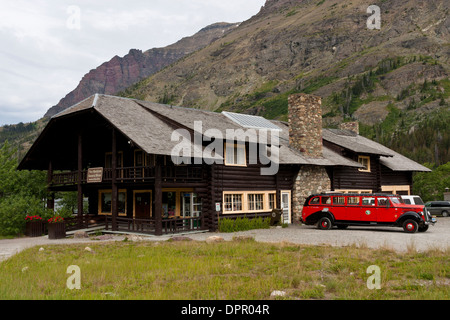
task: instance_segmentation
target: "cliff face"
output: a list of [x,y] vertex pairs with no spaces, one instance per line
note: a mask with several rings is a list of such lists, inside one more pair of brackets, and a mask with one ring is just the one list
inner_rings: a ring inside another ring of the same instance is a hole
[[93,94],[98,93],[110,94],[113,95],[127,88],[142,79],[148,77],[180,59],[181,58],[206,46],[236,27],[238,24],[221,23],[217,23],[204,28],[194,35],[182,39],[176,43],[163,48],[156,48],[143,52],[141,50],[131,49],[128,54],[123,57],[115,56],[109,61],[92,70],[84,76],[76,88],[59,101],[59,103],[48,110],[44,117],[48,118],[88,97]]
[[[286,100],[286,94],[294,92],[314,93],[324,98],[324,114],[339,113],[343,116],[353,116],[364,99],[393,101],[407,88],[424,82],[448,78],[450,58],[448,46],[450,36],[449,1],[387,0],[380,4],[382,26],[380,30],[367,29],[368,3],[361,0],[348,1],[268,0],[260,12],[214,43],[150,77],[134,90],[128,91],[128,96],[153,101],[161,101],[162,97],[169,97],[171,104],[215,110],[232,110],[240,112],[255,113],[268,117],[281,117],[287,113],[287,101],[282,106],[278,103]],[[366,74],[369,83],[362,83],[363,90],[355,90],[350,98],[348,91]],[[408,104],[403,100],[398,107],[402,108]],[[328,100],[335,93],[335,102]],[[360,101],[350,100],[357,97]],[[280,96],[280,100],[273,100]]]

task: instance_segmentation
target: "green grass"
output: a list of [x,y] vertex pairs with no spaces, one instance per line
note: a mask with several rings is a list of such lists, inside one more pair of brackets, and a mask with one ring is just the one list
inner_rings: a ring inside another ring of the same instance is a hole
[[[57,245],[45,246],[43,252],[36,247],[24,251],[0,264],[0,299],[164,299],[180,300],[219,299],[269,299],[273,289],[287,292],[283,299],[450,299],[450,275],[449,252],[431,251],[424,253],[409,253],[401,254],[388,250],[372,250],[360,247],[335,248],[318,246],[302,246],[285,243],[273,244],[236,240],[211,244],[203,242],[124,242],[91,244],[92,252],[84,250],[85,245]],[[65,272],[70,265],[78,265],[81,271],[81,290],[69,290],[65,284],[70,275]],[[381,290],[369,290],[366,284],[369,276],[366,272],[369,265],[378,265],[381,269]]]

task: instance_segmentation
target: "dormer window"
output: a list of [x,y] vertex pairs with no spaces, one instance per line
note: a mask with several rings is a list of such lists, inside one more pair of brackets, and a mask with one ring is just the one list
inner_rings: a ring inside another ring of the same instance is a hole
[[246,155],[245,144],[241,143],[227,143],[229,142],[225,143],[225,165],[236,166],[246,166]]
[[365,168],[360,168],[359,171],[362,172],[371,172],[370,161],[370,157],[368,156],[358,156],[358,162]]

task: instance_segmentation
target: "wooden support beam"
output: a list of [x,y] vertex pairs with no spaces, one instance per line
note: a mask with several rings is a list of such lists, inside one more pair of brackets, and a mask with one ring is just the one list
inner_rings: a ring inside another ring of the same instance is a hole
[[117,223],[118,209],[118,198],[117,175],[117,142],[116,131],[114,127],[112,130],[112,197],[111,201],[112,219],[112,229],[113,231],[117,231],[118,227]]
[[81,218],[83,214],[83,199],[82,180],[82,172],[83,168],[82,163],[83,156],[82,153],[82,135],[80,131],[78,134],[78,162],[77,183],[77,199],[78,217]]
[[162,235],[162,179],[161,174],[162,176],[161,163],[161,158],[158,156],[156,160],[155,173],[155,200],[154,198],[155,204],[155,235]]
[[54,211],[54,200],[55,200],[53,191],[51,193],[50,187],[52,183],[53,176],[53,172],[52,163],[50,160],[49,162],[47,174],[47,190],[48,194],[47,203],[47,208],[50,209]]

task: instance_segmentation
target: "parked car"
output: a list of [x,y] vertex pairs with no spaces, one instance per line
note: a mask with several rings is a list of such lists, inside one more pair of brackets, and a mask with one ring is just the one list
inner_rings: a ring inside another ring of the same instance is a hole
[[405,204],[420,205],[424,205],[424,203],[420,196],[416,195],[401,195],[401,197],[403,201]]
[[386,194],[351,194],[337,193],[329,194],[323,193],[309,196],[306,200],[302,211],[301,222],[307,225],[316,225],[320,229],[327,230],[335,226],[341,229],[345,229],[349,226],[381,226],[402,227],[407,233],[424,232],[428,229],[430,224],[434,224],[437,221],[428,214],[423,205],[413,205],[405,204],[398,195]]
[[425,206],[428,212],[435,215],[441,215],[444,217],[448,217],[450,214],[450,201],[430,201],[425,204]]

